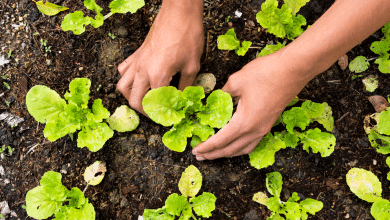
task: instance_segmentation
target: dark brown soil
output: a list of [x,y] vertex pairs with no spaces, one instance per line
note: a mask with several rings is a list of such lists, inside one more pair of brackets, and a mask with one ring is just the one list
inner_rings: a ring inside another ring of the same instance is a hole
[[[363,116],[376,112],[366,97],[374,94],[386,97],[390,92],[390,82],[388,76],[380,73],[374,64],[363,75],[378,75],[380,84],[374,93],[366,93],[360,77],[351,81],[352,74],[348,69],[344,71],[336,64],[310,82],[298,96],[302,99],[309,99],[315,102],[327,102],[332,108],[335,121],[335,134],[337,141],[334,153],[324,159],[318,154],[308,153],[301,148],[281,150],[276,156],[276,161],[273,166],[260,170],[250,167],[248,156],[199,162],[192,155],[189,146],[184,153],[171,152],[162,144],[161,138],[167,129],[142,116],[139,127],[132,132],[116,133],[99,152],[93,153],[77,147],[76,141],[67,136],[52,143],[43,137],[44,125],[35,121],[26,109],[25,98],[28,89],[35,85],[45,85],[55,90],[63,97],[70,81],[77,77],[87,77],[92,80],[91,101],[100,98],[112,114],[119,105],[127,104],[127,100],[115,89],[120,76],[117,71],[117,65],[139,47],[145,38],[161,4],[161,0],[152,0],[134,14],[114,15],[99,29],[88,28],[80,37],[61,30],[60,25],[65,13],[50,17],[40,14],[33,2],[26,0],[1,0],[0,5],[0,28],[2,55],[12,49],[14,56],[0,70],[4,76],[0,90],[0,112],[9,112],[25,120],[13,128],[1,120],[0,137],[1,144],[15,148],[15,152],[0,161],[6,173],[0,176],[0,201],[7,201],[11,210],[17,214],[7,219],[29,219],[23,207],[27,191],[39,185],[39,180],[45,172],[52,170],[63,173],[63,183],[67,188],[76,187],[82,189],[86,186],[82,175],[86,167],[98,159],[107,162],[107,173],[101,184],[88,188],[86,195],[95,207],[97,219],[138,219],[145,208],[158,208],[163,206],[166,198],[172,193],[179,193],[177,184],[184,169],[191,164],[199,168],[203,176],[202,192],[212,192],[217,196],[216,209],[210,219],[266,219],[270,214],[266,207],[252,201],[255,192],[266,191],[264,174],[278,170],[283,176],[283,198],[297,191],[301,197],[318,199],[324,203],[323,209],[309,219],[372,219],[369,213],[371,204],[363,201],[350,192],[345,180],[345,175],[352,166],[364,168],[375,173],[383,183],[383,198],[390,198],[389,182],[385,177],[390,170],[385,163],[386,156],[377,153],[370,145],[363,128]],[[231,75],[256,57],[257,49],[252,49],[243,57],[239,57],[233,52],[217,50],[216,39],[230,28],[235,28],[239,40],[252,40],[257,47],[271,41],[275,43],[278,39],[267,33],[256,21],[255,15],[259,11],[262,0],[226,0],[221,1],[206,1],[204,10],[205,18],[204,22],[206,43],[200,73],[213,73],[217,79],[216,89],[220,89]],[[334,1],[313,0],[299,12],[306,17],[309,25],[314,23],[331,5]],[[373,57],[369,49],[370,44],[382,36],[379,31],[346,54],[351,58],[361,55]],[[69,7],[71,12],[84,8],[82,1],[54,0],[53,3]],[[103,13],[107,14],[109,1],[96,0],[104,9]],[[46,40],[52,51],[47,53],[39,40]],[[26,23],[23,29],[15,30],[12,24]],[[237,19],[234,14],[237,9],[244,14]],[[108,36],[109,31],[117,36],[113,41]],[[10,84],[10,91],[3,83]],[[225,22],[229,15],[231,23]]]

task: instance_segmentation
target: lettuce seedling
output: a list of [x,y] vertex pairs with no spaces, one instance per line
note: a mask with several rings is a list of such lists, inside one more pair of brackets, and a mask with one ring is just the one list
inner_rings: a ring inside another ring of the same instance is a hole
[[95,211],[93,205],[84,197],[84,193],[78,188],[74,187],[69,191],[61,182],[62,177],[60,173],[52,171],[48,171],[43,175],[40,181],[40,185],[27,192],[26,199],[26,211],[29,216],[36,219],[46,219],[54,215],[56,220],[64,219],[87,220],[95,220]]
[[[321,153],[322,158],[330,155],[334,150],[336,139],[333,134],[327,133],[333,131],[334,121],[331,109],[327,103],[317,103],[306,100],[301,107],[294,107],[284,112],[275,125],[280,124],[286,127],[286,130],[279,132],[270,132],[265,136],[263,138],[253,152],[249,154],[250,160],[250,164],[256,168],[261,169],[271,165],[275,162],[275,153],[282,149],[289,147],[294,148],[298,145],[299,141],[302,145],[303,149],[309,152],[310,147],[314,153]],[[315,121],[316,121],[322,125],[328,132],[322,132],[319,128],[311,129],[304,131],[308,125]],[[299,127],[302,131],[299,131],[294,128]]]
[[[88,107],[89,95],[90,91],[91,81],[86,78],[76,78],[69,84],[69,91],[64,96],[68,103],[56,92],[45,86],[41,85],[37,85],[30,89],[26,96],[26,104],[29,112],[39,123],[46,123],[44,131],[44,136],[53,142],[62,137],[68,134],[72,134],[78,130],[82,130],[78,133],[77,146],[81,148],[86,147],[91,151],[95,152],[101,149],[106,141],[114,135],[113,129],[118,130],[117,126],[110,128],[103,120],[109,117],[110,113],[103,105],[101,99],[95,99],[92,108],[92,112]],[[129,123],[133,129],[138,125],[139,121],[138,116],[135,117],[133,112],[132,117],[133,124]],[[117,124],[117,120],[111,116],[110,123]]]
[[37,7],[40,12],[46,15],[50,16],[55,15],[62,11],[68,10],[69,8],[57,5],[49,2],[48,2],[39,1],[35,2]]
[[203,106],[202,100],[205,96],[204,89],[200,86],[190,86],[185,88],[183,92],[171,86],[150,90],[145,96],[142,102],[144,110],[153,121],[164,126],[174,126],[171,130],[165,133],[162,139],[163,143],[171,150],[179,152],[183,152],[187,144],[187,138],[192,137],[191,146],[193,147],[206,140],[215,133],[214,128],[221,128],[226,125],[232,116],[233,108],[233,104],[231,96],[227,93],[220,90],[213,91],[207,99],[207,104]]
[[377,220],[383,220],[390,219],[390,201],[385,199],[381,196],[382,192],[382,188],[381,183],[377,177],[372,172],[359,168],[353,168],[346,174],[346,180],[348,185],[353,193],[359,198],[368,202],[373,203],[371,207],[371,215]]
[[368,135],[368,137],[372,147],[376,148],[376,152],[383,154],[389,154],[390,152],[390,107],[386,109],[386,110],[368,117],[368,122],[370,118],[378,123],[376,124],[371,127],[365,123],[365,130]]
[[202,182],[202,176],[199,170],[195,166],[191,165],[183,172],[178,185],[180,191],[182,195],[178,195],[176,192],[172,194],[166,199],[165,204],[162,208],[156,209],[144,209],[143,219],[148,220],[163,219],[170,220],[174,220],[176,216],[180,217],[179,219],[183,220],[187,220],[191,218],[191,217],[195,220],[197,219],[193,212],[195,210],[196,215],[208,218],[212,216],[211,212],[215,209],[215,205],[216,199],[215,195],[211,193],[205,192],[201,196],[195,197],[201,188]]
[[268,44],[262,49],[258,56],[259,57],[265,56],[273,53],[283,48],[284,46],[285,48],[285,44],[283,44],[279,42],[278,41],[276,45],[272,45]]
[[268,191],[273,197],[268,197],[265,193],[261,192],[256,193],[253,197],[253,200],[263,205],[268,206],[266,207],[272,211],[271,216],[266,219],[270,219],[279,220],[286,219],[280,215],[284,215],[288,219],[294,219],[298,220],[300,219],[304,220],[308,219],[308,213],[314,215],[323,208],[323,203],[314,199],[308,198],[298,203],[300,199],[297,192],[293,192],[292,196],[285,202],[280,201],[280,194],[282,190],[283,181],[282,180],[282,175],[278,172],[274,172],[266,174],[266,187]]
[[349,69],[351,72],[360,73],[366,71],[369,67],[370,64],[365,56],[359,56],[357,57],[349,63]]
[[63,21],[60,27],[65,31],[73,31],[74,34],[79,35],[85,32],[85,26],[91,24],[95,28],[102,26],[105,20],[114,14],[118,13],[125,14],[128,12],[135,13],[138,9],[143,7],[145,4],[144,0],[113,0],[109,5],[110,11],[111,12],[104,16],[101,12],[103,9],[93,0],[84,0],[84,5],[87,9],[95,11],[96,15],[94,18],[88,16],[84,16],[84,13],[81,11],[76,11],[65,16]]
[[273,34],[277,37],[282,38],[286,38],[292,40],[302,34],[303,32],[302,26],[306,25],[306,19],[301,14],[295,14],[310,0],[295,1],[297,0],[285,0],[285,2],[279,10],[278,5],[278,0],[266,0],[261,6],[261,11],[257,13],[256,17],[257,21],[262,27],[266,28],[269,33]]
[[223,50],[235,50],[236,54],[240,56],[244,56],[252,44],[252,42],[248,41],[243,41],[242,43],[237,39],[236,34],[233,28],[232,28],[228,30],[226,34],[218,36],[217,42],[218,44],[218,49]]

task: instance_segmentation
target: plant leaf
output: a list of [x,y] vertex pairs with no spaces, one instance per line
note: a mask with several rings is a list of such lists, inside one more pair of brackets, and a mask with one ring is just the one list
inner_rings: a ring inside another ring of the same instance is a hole
[[214,194],[206,192],[203,192],[201,196],[190,198],[190,202],[192,203],[192,206],[196,214],[205,218],[208,218],[212,216],[211,212],[214,210],[215,210],[215,206],[216,198]]
[[48,2],[43,3],[42,1],[37,1],[39,2],[35,2],[37,7],[40,12],[46,15],[50,16],[55,15],[62,11],[68,10],[69,8],[61,6]]
[[179,189],[183,196],[188,197],[194,197],[199,191],[201,187],[202,183],[202,176],[200,172],[195,166],[191,165],[190,166],[186,168],[182,175],[178,185],[179,185]]
[[190,204],[187,200],[187,198],[183,196],[179,196],[178,194],[174,193],[170,195],[169,195],[165,202],[165,205],[167,213],[168,213],[175,216],[180,216],[181,212],[189,206],[190,206]]
[[174,124],[178,124],[185,116],[184,108],[187,106],[187,101],[183,97],[182,91],[176,89],[175,87],[170,86],[168,87],[162,87],[155,89],[150,90],[144,97],[142,102],[143,108],[146,113],[152,120],[164,126],[170,126]]
[[115,130],[119,132],[133,131],[139,124],[140,120],[139,117],[135,111],[131,109],[126,105],[122,105],[115,110],[114,114],[110,116],[107,120],[111,129]]
[[67,101],[68,99],[68,102],[73,102],[82,108],[87,108],[88,106],[89,95],[90,91],[91,81],[87,78],[76,78],[70,82],[69,87],[69,91],[71,92],[66,92],[64,96]]
[[285,111],[283,112],[282,117],[283,121],[286,125],[287,131],[290,133],[294,133],[293,129],[294,127],[298,127],[302,129],[303,131],[310,123],[310,119],[309,115],[306,111],[306,110],[301,107],[294,107],[287,111]]
[[74,31],[72,32],[76,35],[79,35],[85,32],[85,26],[89,25],[91,22],[90,17],[84,17],[84,13],[81,11],[75,11],[74,13],[70,13],[65,16],[63,21],[61,25],[62,30],[67,31]]
[[271,165],[275,162],[275,158],[274,157],[276,152],[283,148],[287,148],[284,142],[278,137],[277,136],[273,136],[271,132],[270,132],[265,136],[263,138],[257,146],[253,151],[253,152],[249,154],[250,160],[250,164],[254,167],[258,169],[261,169]]
[[346,176],[346,180],[348,185],[349,186],[351,191],[359,198],[368,202],[376,202],[382,200],[381,196],[382,190],[381,183],[377,177],[371,172],[363,169],[357,168],[353,168],[348,171],[348,172]]
[[201,101],[205,96],[204,90],[202,86],[187,86],[183,91],[183,98],[187,99],[187,108],[185,109],[186,113],[190,113],[189,114],[193,113],[197,111],[200,111],[203,105]]
[[265,204],[267,203],[269,199],[267,195],[266,194],[262,192],[257,192],[259,193],[254,194],[253,199],[254,201],[259,203],[263,205],[267,205]]
[[242,44],[242,46],[235,50],[236,54],[240,56],[244,56],[252,44],[252,42],[250,41],[243,41]]
[[[98,185],[103,179],[105,175],[106,170],[107,171],[105,163],[100,161],[95,161],[93,164],[87,167],[84,173],[84,179],[87,183],[89,185]],[[97,175],[98,174],[100,175]]]
[[305,5],[307,5],[305,4],[311,0],[284,0],[284,3],[293,11],[291,12],[295,14]]
[[320,152],[322,157],[326,157],[330,155],[334,150],[334,147],[336,143],[336,138],[331,134],[324,132],[320,132],[322,131],[318,128],[314,128],[316,129],[311,129],[307,131],[305,136],[300,140],[303,144],[303,149],[307,151],[309,154],[309,147],[311,147],[313,152],[316,153]]
[[274,196],[278,198],[280,198],[280,194],[282,189],[283,180],[282,182],[282,176],[279,172],[275,171],[276,172],[268,173],[266,175],[266,186],[269,193]]
[[381,58],[379,58],[374,62],[378,64],[379,64],[378,68],[380,72],[384,73],[388,74],[386,73],[390,73],[390,60],[385,60]]
[[[273,212],[274,212],[278,213],[282,207],[278,197],[271,197],[267,202],[266,204],[267,208]],[[284,218],[280,218],[282,219],[284,220]],[[278,219],[277,217],[276,219]]]
[[375,130],[371,130],[368,136],[370,142],[372,147],[377,148],[376,150],[378,153],[385,154],[389,154],[390,152],[390,137],[377,133]]
[[330,106],[325,102],[321,104],[323,109],[323,110],[320,116],[318,118],[314,119],[325,127],[324,128],[328,131],[331,132],[333,131],[334,123],[334,119],[332,115],[332,111]]
[[273,53],[283,48],[284,46],[285,48],[285,45],[279,42],[278,41],[276,45],[272,45],[268,44],[262,49],[258,56],[259,57],[265,56]]
[[29,112],[34,118],[36,120],[41,123],[45,123],[48,121],[54,121],[58,116],[61,112],[63,112],[66,105],[66,101],[60,97],[58,93],[45,86],[41,85],[36,85],[30,89],[26,96],[26,102],[27,108]]
[[193,131],[192,129],[192,134],[197,136],[200,138],[202,142],[207,140],[210,136],[214,135],[215,132],[213,128],[212,128],[208,125],[201,124],[198,120],[193,120],[192,123]]
[[362,81],[365,87],[366,91],[370,92],[374,92],[378,87],[379,84],[377,78],[375,76],[371,75],[369,75],[369,76],[363,79]]
[[349,67],[349,68],[351,72],[360,73],[368,69],[369,65],[369,62],[368,62],[366,57],[362,56],[358,56],[350,62]]
[[307,212],[308,212],[313,215],[315,215],[316,212],[320,211],[323,207],[323,203],[320,201],[315,200],[315,199],[308,198],[300,202],[300,204],[302,211]]
[[112,13],[119,13],[124,14],[128,12],[135,13],[138,9],[142,8],[145,4],[144,0],[114,0],[109,4],[109,8],[110,8]]
[[[291,15],[292,17],[293,23],[291,24],[287,24],[285,28],[287,32],[286,31],[288,40],[292,40],[297,37],[301,35],[304,31],[302,28],[302,26],[306,25],[306,19],[302,15],[296,14],[298,15]],[[285,7],[285,5],[283,5],[282,8]]]
[[77,146],[80,148],[87,147],[91,152],[95,152],[99,150],[104,146],[105,142],[113,136],[114,132],[109,127],[106,123],[102,123],[90,122],[92,123],[87,126],[86,126],[79,132],[77,142]]
[[69,198],[70,196],[69,207],[81,208],[86,202],[87,201],[83,193],[79,188],[73,187],[69,193],[68,196]]
[[239,48],[240,46],[240,41],[237,39],[236,34],[233,28],[232,28],[228,30],[226,34],[222,35],[219,35],[217,41],[218,49],[223,50],[235,50]]
[[154,209],[145,209],[143,215],[143,219],[146,220],[174,220],[175,218],[176,217],[172,216],[166,212],[166,207],[162,207],[164,208]]
[[179,124],[175,124],[171,130],[167,132],[163,135],[162,140],[165,146],[166,146],[170,149],[177,152],[182,152],[185,150],[187,143],[187,138],[192,136],[192,132],[194,128],[192,125],[191,121],[184,119]]
[[62,205],[63,201],[56,201],[51,199],[50,195],[45,192],[43,188],[45,188],[42,186],[38,186],[27,192],[26,199],[26,209],[28,216],[38,219],[46,219],[53,215]]
[[371,214],[374,218],[375,219],[381,220],[382,219],[390,219],[390,201],[383,199],[382,200],[375,202],[374,203],[371,208]]
[[91,203],[87,203],[79,209],[77,208],[71,207],[69,210],[69,216],[71,216],[71,219],[76,219],[91,220],[95,220],[95,211],[93,206]]
[[211,93],[207,99],[207,103],[205,109],[197,114],[197,116],[202,124],[209,125],[212,127],[221,128],[225,126],[232,116],[233,108],[233,102],[231,97],[229,93],[224,92],[221,90],[216,90]]

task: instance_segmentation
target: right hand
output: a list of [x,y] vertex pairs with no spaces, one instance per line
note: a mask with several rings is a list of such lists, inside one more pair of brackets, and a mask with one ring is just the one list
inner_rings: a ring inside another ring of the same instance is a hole
[[118,66],[118,70],[121,76],[116,88],[128,99],[130,107],[147,116],[142,107],[142,99],[151,87],[152,89],[164,86],[168,86],[172,78],[177,72],[181,73],[179,84],[179,89],[182,90],[187,86],[192,85],[200,68],[200,60],[203,50],[204,39],[203,22],[203,1],[195,0],[178,2],[165,0],[143,44],[130,56]]

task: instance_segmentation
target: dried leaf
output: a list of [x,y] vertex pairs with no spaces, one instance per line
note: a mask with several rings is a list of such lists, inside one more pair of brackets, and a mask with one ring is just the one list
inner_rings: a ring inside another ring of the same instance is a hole
[[338,63],[341,69],[344,70],[348,67],[348,57],[345,53],[343,56],[342,55],[338,61]]
[[86,182],[90,185],[98,185],[103,179],[106,171],[106,167],[105,163],[100,161],[96,161],[91,165],[87,167],[84,173],[84,178]]
[[365,116],[364,121],[363,120],[364,125],[363,126],[366,133],[366,134],[370,134],[371,130],[377,131],[377,125],[379,121],[379,118],[380,114],[378,113],[373,113],[375,114]]
[[390,105],[388,101],[384,97],[377,95],[373,96],[368,97],[368,99],[378,113],[382,112],[382,111],[386,110],[387,107],[390,107]]

